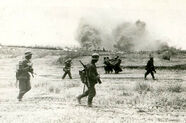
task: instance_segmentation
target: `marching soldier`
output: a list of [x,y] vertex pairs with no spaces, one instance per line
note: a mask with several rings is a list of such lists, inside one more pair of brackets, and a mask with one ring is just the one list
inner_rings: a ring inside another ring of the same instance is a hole
[[156,72],[153,61],[153,57],[151,56],[150,55],[150,60],[148,61],[145,69],[146,69],[146,71],[144,79],[146,79],[147,75],[150,73],[153,79],[155,80],[154,73],[152,72],[155,72],[156,74]]
[[99,59],[99,54],[95,53],[93,54],[92,55],[92,59],[90,64],[86,65],[87,77],[87,82],[85,83],[88,89],[87,91],[86,91],[82,94],[77,97],[78,103],[81,104],[81,98],[88,96],[88,107],[92,107],[92,101],[94,97],[96,94],[95,86],[97,83],[98,81],[100,85],[101,84],[100,77],[97,71],[96,65],[95,64]]
[[120,64],[121,64],[121,60],[118,55],[115,59],[114,69],[116,74],[117,74],[122,71]]
[[19,93],[18,98],[17,96],[18,101],[22,101],[22,99],[25,93],[27,93],[31,88],[30,79],[30,75],[31,73],[33,77],[33,70],[31,61],[30,61],[32,57],[32,53],[30,52],[25,52],[25,58],[24,60],[19,62],[19,64],[16,74],[16,78],[18,82],[19,80]]
[[62,75],[62,79],[64,79],[68,73],[69,78],[72,79],[71,72],[71,67],[72,59],[70,57],[69,59],[65,61],[65,67],[63,69],[64,73],[65,72],[63,76]]

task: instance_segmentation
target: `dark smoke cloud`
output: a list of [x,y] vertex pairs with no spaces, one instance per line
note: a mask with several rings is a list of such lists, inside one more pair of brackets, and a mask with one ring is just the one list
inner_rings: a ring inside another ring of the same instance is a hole
[[125,22],[117,24],[116,22],[115,24],[101,23],[97,24],[96,21],[88,21],[84,19],[81,19],[77,32],[77,36],[76,38],[80,43],[82,47],[89,49],[98,49],[100,48],[113,49],[121,51],[137,51],[154,50],[158,50],[162,48],[160,47],[168,46],[168,44],[158,39],[157,39],[151,35],[150,34],[147,29],[147,25],[144,21],[138,20],[134,23],[130,22]]

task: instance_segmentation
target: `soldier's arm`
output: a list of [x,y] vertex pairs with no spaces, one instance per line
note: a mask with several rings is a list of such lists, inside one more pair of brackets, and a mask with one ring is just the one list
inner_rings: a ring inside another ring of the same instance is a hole
[[19,69],[24,72],[29,72],[33,71],[32,67],[26,64],[28,63],[25,61],[24,62],[23,60],[22,65],[21,64]]
[[152,66],[152,70],[156,73],[155,67],[153,63]]
[[96,69],[97,68],[93,68],[95,67],[91,65],[90,67],[89,65],[88,72],[89,79],[90,77],[91,79],[96,81],[100,83],[101,84],[102,83],[100,79],[100,77]]

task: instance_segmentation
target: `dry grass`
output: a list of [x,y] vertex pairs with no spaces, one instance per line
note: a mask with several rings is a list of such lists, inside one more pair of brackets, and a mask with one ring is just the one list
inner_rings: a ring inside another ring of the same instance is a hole
[[[113,74],[103,74],[104,72],[102,68],[98,69],[103,82],[101,85],[96,85],[97,94],[93,101],[93,108],[86,107],[87,103],[87,98],[82,99],[82,105],[78,105],[76,98],[78,95],[82,93],[83,86],[79,79],[78,70],[80,69],[75,63],[72,70],[73,80],[67,78],[62,81],[61,76],[62,68],[53,63],[54,60],[53,57],[40,57],[33,59],[35,70],[38,75],[32,81],[32,90],[25,95],[22,103],[15,103],[18,90],[14,85],[14,71],[12,67],[17,59],[7,59],[4,64],[4,60],[0,60],[0,63],[5,65],[0,66],[1,71],[0,72],[0,101],[1,99],[0,108],[0,121],[9,123],[12,122],[26,123],[31,122],[36,122],[40,123],[47,122],[47,123],[62,122],[66,123],[73,122],[83,123],[106,122],[170,122],[174,121],[181,122],[185,122],[186,102],[185,94],[186,90],[184,77],[186,73],[185,71],[181,71],[157,70],[156,76],[159,80],[154,81],[150,79],[145,81],[143,80],[144,70],[129,69],[125,69],[122,73],[117,75]],[[139,59],[141,55],[135,54]],[[33,52],[39,52],[38,50]],[[128,56],[132,58],[134,56]]]
[[168,86],[167,90],[171,92],[181,93],[183,91],[182,86],[182,84],[178,83],[174,84],[172,84]]
[[135,86],[134,90],[141,94],[144,93],[148,93],[146,92],[151,91],[154,89],[150,86],[151,85],[145,82],[138,82],[140,83],[137,82]]

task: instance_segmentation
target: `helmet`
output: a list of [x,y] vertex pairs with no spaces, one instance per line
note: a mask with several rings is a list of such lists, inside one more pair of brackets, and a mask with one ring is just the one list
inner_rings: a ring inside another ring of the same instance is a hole
[[151,54],[149,54],[149,58],[153,58],[153,55]]
[[92,56],[92,60],[98,60],[99,58],[99,54],[97,53],[93,53]]
[[73,60],[70,58],[66,61],[71,62]]
[[25,56],[29,56],[33,54],[29,51],[27,52],[25,52]]
[[69,59],[65,60],[65,62],[71,62],[73,60],[71,58],[67,58]]

